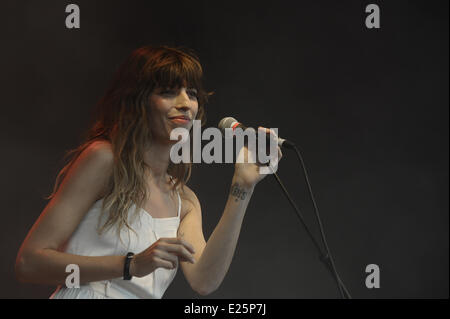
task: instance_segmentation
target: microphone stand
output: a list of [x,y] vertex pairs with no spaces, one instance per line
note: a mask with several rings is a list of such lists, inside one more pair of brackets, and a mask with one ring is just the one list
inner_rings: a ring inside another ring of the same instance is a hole
[[333,259],[326,240],[319,214],[317,206],[314,198],[305,167],[303,160],[298,149],[294,144],[290,143],[287,145],[282,145],[295,150],[303,168],[304,172],[310,195],[314,205],[315,212],[316,218],[318,222],[321,233],[321,237],[326,251],[323,254],[322,250],[307,226],[299,209],[289,194],[286,188],[279,177],[275,171],[273,174],[288,200],[296,212],[299,219],[313,243],[319,253],[319,257],[320,261],[324,264],[329,271],[336,283],[339,289],[340,294],[343,299],[350,299],[352,298],[337,272]]
[[[337,283],[342,299],[351,299],[351,296],[339,276],[335,267],[334,262],[327,244],[319,214],[307,175],[303,160],[297,147],[290,141],[283,139],[280,146],[295,150],[303,168],[311,197],[314,204],[316,217],[320,227],[322,240],[325,247],[326,253],[324,254],[314,237],[305,223],[299,209],[287,191],[287,190],[276,173],[277,172],[272,172],[284,192],[289,201],[295,210],[306,231],[319,253],[319,258],[325,265]],[[234,123],[239,123],[233,118],[223,118],[219,124],[220,129],[229,128],[234,128]]]

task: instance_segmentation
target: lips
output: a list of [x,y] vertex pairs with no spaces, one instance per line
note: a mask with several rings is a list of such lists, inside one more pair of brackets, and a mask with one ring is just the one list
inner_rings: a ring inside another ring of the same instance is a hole
[[174,116],[176,117],[171,117],[169,118],[171,122],[176,124],[177,125],[188,125],[191,121],[191,119],[187,116]]
[[177,119],[181,120],[185,120],[189,121],[190,119],[189,117],[185,116],[175,116],[171,117],[168,117],[172,120]]
[[169,119],[178,119],[190,121],[190,118],[186,116],[176,116],[174,117],[169,117]]

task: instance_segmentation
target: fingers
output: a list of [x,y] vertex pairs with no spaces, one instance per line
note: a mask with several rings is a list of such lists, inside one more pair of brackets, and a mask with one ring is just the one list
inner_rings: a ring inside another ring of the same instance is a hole
[[179,238],[163,238],[165,239],[160,239],[160,243],[158,245],[158,250],[164,251],[164,256],[167,256],[166,253],[171,255],[180,257],[184,261],[188,261],[195,264],[195,259],[193,255],[195,251],[192,245],[183,240]]
[[168,253],[168,252],[163,250],[157,249],[159,250],[155,250],[154,255],[154,259],[157,260],[158,258],[164,261],[165,262],[169,262],[170,264],[170,268],[173,269],[177,267],[178,262],[178,258],[176,255]]
[[[259,166],[266,165],[266,162],[262,163],[258,157],[258,152],[255,144],[250,144],[250,146],[246,145],[241,148],[239,152],[238,156],[235,163],[255,163]],[[270,154],[272,160],[276,157],[278,161],[282,157],[282,153],[278,146],[278,136],[274,129],[265,128],[260,126],[258,129],[258,133],[269,134],[270,144],[272,150],[272,145],[277,147],[277,152],[272,152],[275,154]]]
[[130,268],[133,268],[134,276],[141,277],[149,274],[157,268],[161,268],[172,269],[176,268],[179,261],[195,263],[195,259],[192,254],[196,253],[194,247],[189,243],[179,237],[177,238],[160,238],[144,251],[136,255],[133,259]]
[[[258,129],[270,135],[270,139],[275,141],[276,144],[278,144],[278,137],[277,133],[273,130],[268,128],[260,127],[258,127]],[[272,155],[271,160],[275,160],[278,162],[283,156],[281,149],[278,145],[277,148],[277,152],[276,156],[275,154]]]
[[273,144],[278,145],[278,136],[275,130],[267,128],[262,127],[258,127],[258,131],[260,131],[265,134],[269,134],[269,139],[271,140],[271,144],[273,140],[274,142],[275,143]]
[[153,260],[155,263],[156,268],[163,268],[168,269],[170,270],[175,268],[176,266],[176,260],[175,262],[161,258],[157,256],[155,256],[154,255]]
[[195,250],[193,246],[189,243],[183,239],[179,237],[176,237],[172,238],[160,238],[159,241],[165,242],[171,244],[175,244],[182,245],[193,254],[195,253]]
[[163,249],[167,252],[176,255],[180,257],[184,260],[186,260],[192,263],[195,263],[195,259],[193,256],[184,246],[176,244],[163,244],[158,247]]
[[248,145],[244,145],[239,151],[238,155],[236,159],[236,163],[242,164],[243,163],[257,163],[256,154],[254,147],[249,147]]
[[277,139],[278,137],[278,136],[275,131],[268,128],[260,127],[257,128],[260,130],[261,130],[267,134],[269,134],[271,139]]

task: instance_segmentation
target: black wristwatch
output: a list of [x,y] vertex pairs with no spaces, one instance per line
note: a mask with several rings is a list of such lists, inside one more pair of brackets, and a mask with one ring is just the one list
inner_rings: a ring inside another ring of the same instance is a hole
[[131,280],[132,277],[129,272],[130,264],[131,261],[134,256],[134,253],[130,252],[128,252],[126,256],[126,257],[124,265],[123,278],[125,280]]

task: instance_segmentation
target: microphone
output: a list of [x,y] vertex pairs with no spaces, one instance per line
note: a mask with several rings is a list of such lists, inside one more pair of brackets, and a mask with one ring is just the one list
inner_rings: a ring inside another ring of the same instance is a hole
[[[234,131],[236,128],[240,128],[243,130],[247,129],[247,127],[241,123],[236,120],[235,118],[231,117],[225,117],[219,122],[218,126],[220,130],[225,131],[226,128],[230,128]],[[285,139],[278,137],[278,146],[280,147],[292,149],[296,146],[291,142]],[[266,138],[269,139],[269,137]]]

